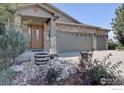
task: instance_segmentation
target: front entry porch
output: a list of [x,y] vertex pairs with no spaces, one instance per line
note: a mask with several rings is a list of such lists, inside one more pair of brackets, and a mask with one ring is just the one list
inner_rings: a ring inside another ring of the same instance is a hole
[[22,19],[23,28],[23,32],[27,35],[29,42],[28,48],[31,49],[44,49],[44,50],[49,52],[51,54],[55,54],[57,53],[56,38],[56,24],[54,20],[49,18],[40,17],[28,16],[22,16],[21,20]]
[[28,46],[29,49],[44,49],[46,46],[46,41],[47,43],[46,37],[49,37],[47,36],[46,36],[46,32],[48,36],[49,32],[49,28],[48,30],[49,23],[48,25],[47,22],[49,19],[45,18],[47,19],[44,18],[38,17],[27,16],[23,16],[22,19],[23,28],[23,32],[27,35],[29,43]]
[[48,9],[44,7],[41,7],[41,5],[35,4],[31,5],[30,5],[27,7],[20,8],[16,14],[15,15],[15,24],[19,24],[18,25],[22,30],[23,28],[23,31],[27,36],[29,40],[28,48],[30,49],[34,48],[32,49],[44,49],[44,50],[49,52],[51,54],[57,54],[57,46],[56,42],[57,44],[56,33],[57,35],[56,30],[56,22],[55,22],[58,17],[59,16],[55,16],[58,14],[56,14],[52,11],[51,11]]

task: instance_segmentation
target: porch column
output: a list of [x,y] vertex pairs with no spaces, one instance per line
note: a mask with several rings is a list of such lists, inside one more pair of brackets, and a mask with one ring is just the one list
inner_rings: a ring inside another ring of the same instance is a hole
[[97,37],[95,32],[93,32],[93,49],[95,49],[96,51],[97,47]]
[[54,20],[55,19],[51,19],[50,24],[50,54],[56,54],[57,52],[57,43],[56,36],[57,36],[56,33],[57,35],[56,30],[56,24]]

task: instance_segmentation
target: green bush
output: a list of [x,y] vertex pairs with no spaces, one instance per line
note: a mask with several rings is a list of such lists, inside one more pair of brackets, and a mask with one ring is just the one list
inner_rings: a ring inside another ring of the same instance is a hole
[[119,45],[115,48],[118,50],[124,50],[124,46],[120,45],[122,44],[117,44]]
[[[86,53],[88,54],[84,56],[81,55],[81,59],[79,64],[78,64],[80,71],[82,74],[82,75],[86,75],[83,77],[86,77],[86,78],[82,79],[86,82],[88,82],[88,84],[95,85],[101,85],[101,82],[100,81],[102,78],[114,80],[115,79],[120,81],[121,82],[117,83],[119,82],[111,82],[111,84],[119,84],[121,83],[124,82],[119,80],[118,77],[121,75],[122,71],[118,69],[119,67],[122,63],[121,61],[114,64],[111,62],[109,60],[112,55],[113,54],[109,54],[100,60],[101,59],[97,59],[91,60],[93,56],[93,51],[90,51]],[[90,77],[89,78],[88,80],[87,78],[86,76]],[[108,82],[105,83],[108,84]]]
[[90,75],[94,80],[98,81],[102,78],[105,77],[103,78],[107,78],[109,74],[108,74],[102,66],[97,66],[93,68],[94,69],[89,70]]
[[13,63],[11,62],[15,62],[15,58],[20,54],[25,51],[25,50],[27,46],[27,39],[25,35],[24,35],[20,29],[12,27],[14,28],[10,30],[8,29],[6,30],[4,34],[0,37],[0,66],[1,68],[5,68],[5,67],[10,65],[11,64]]
[[11,69],[5,69],[7,70],[2,70],[0,73],[0,85],[13,85],[15,83],[13,81],[15,76],[21,73],[22,72],[17,72]]
[[52,68],[48,70],[48,72],[46,76],[48,83],[48,84],[52,85],[56,83],[57,81],[56,82],[57,77],[61,74],[58,72],[53,68]]

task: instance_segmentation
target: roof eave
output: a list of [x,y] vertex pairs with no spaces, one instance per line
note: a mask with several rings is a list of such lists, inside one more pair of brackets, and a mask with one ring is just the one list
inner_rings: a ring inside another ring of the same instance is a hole
[[108,32],[112,30],[103,28],[95,26],[94,26],[83,24],[74,23],[70,23],[64,22],[56,21],[56,23],[61,24],[73,25],[77,26],[81,26],[93,28],[97,30],[101,30],[108,31]]

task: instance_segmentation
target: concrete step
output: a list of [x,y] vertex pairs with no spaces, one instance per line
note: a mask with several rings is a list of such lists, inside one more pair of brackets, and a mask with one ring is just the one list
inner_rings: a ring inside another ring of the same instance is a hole
[[39,48],[41,49],[34,48],[30,50],[33,52],[40,52],[45,50],[43,49]]

